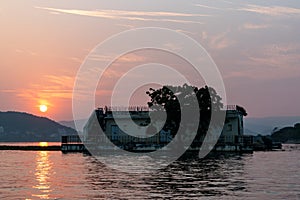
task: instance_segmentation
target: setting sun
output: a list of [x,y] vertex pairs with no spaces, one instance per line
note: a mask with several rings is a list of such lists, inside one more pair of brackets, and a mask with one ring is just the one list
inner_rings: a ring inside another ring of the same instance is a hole
[[47,147],[48,146],[48,142],[39,142],[39,146],[42,147]]
[[48,109],[49,108],[45,105],[40,105],[39,108],[41,112],[46,112]]

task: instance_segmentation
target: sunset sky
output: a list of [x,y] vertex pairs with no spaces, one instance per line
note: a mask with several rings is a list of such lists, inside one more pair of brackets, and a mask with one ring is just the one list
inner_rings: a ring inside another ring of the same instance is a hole
[[[268,0],[236,1],[218,0],[214,1],[178,0],[112,0],[72,1],[62,0],[58,1],[42,0],[11,0],[0,2],[0,72],[1,76],[0,83],[1,112],[10,110],[26,112],[48,117],[57,120],[72,120],[72,91],[76,74],[85,58],[96,45],[113,35],[129,29],[144,27],[161,27],[171,29],[187,35],[201,44],[205,48],[217,65],[224,80],[229,104],[239,104],[246,108],[250,117],[279,116],[300,116],[300,94],[299,90],[300,82],[300,4],[299,0]],[[122,62],[139,62],[140,55],[131,55],[128,60],[123,58]],[[39,112],[39,107],[42,103],[48,106],[48,111],[44,113]]]

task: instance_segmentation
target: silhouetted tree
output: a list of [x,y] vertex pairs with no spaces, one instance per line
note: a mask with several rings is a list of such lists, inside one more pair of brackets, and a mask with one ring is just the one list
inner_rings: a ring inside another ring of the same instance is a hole
[[243,106],[238,106],[237,104],[236,109],[240,112],[241,112],[243,116],[247,116],[248,115],[245,109],[246,108],[241,107]]
[[[166,129],[170,129],[174,137],[177,132],[181,121],[181,115],[183,111],[187,113],[195,109],[200,109],[200,120],[194,121],[195,125],[198,125],[198,129],[196,138],[198,139],[206,133],[208,129],[210,123],[211,117],[212,112],[219,112],[223,108],[222,99],[213,88],[206,86],[200,88],[185,84],[182,86],[163,86],[162,88],[156,89],[150,88],[146,93],[152,99],[148,102],[148,106],[153,110],[158,111],[165,110],[167,114],[167,118],[166,123],[164,127]],[[193,122],[193,116],[190,116],[189,122]],[[198,105],[198,108],[194,107]]]
[[297,123],[293,126],[295,127],[286,127],[279,129],[278,129],[274,132],[273,132],[271,136],[274,141],[277,142],[288,142],[286,141],[299,142],[300,140],[300,123]]

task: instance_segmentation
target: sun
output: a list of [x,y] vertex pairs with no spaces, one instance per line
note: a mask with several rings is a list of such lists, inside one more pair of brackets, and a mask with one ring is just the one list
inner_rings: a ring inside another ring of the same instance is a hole
[[49,108],[45,105],[40,105],[39,108],[41,112],[46,112],[48,109]]
[[47,147],[48,146],[48,142],[39,142],[39,146],[42,147]]

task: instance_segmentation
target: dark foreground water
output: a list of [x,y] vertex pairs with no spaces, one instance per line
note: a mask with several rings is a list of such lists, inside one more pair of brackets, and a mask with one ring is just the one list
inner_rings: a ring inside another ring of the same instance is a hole
[[60,152],[26,151],[0,151],[1,162],[0,167],[0,199],[163,199],[278,199],[300,199],[300,145],[293,145],[284,147],[286,151],[266,152],[256,152],[252,154],[220,156],[203,160],[189,160],[177,161],[165,169],[149,174],[128,174],[109,169],[101,164],[95,157],[78,154],[64,154]]

